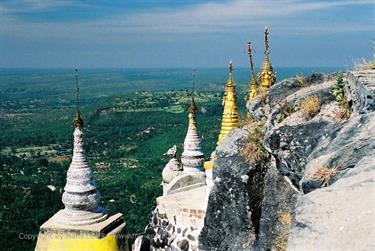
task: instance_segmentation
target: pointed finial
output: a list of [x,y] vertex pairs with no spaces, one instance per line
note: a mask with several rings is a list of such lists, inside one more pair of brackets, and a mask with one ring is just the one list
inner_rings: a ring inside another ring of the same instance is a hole
[[82,119],[80,115],[80,104],[79,81],[79,74],[78,69],[75,69],[75,73],[76,89],[76,108],[77,110],[74,117],[73,122],[73,127],[76,128],[80,128],[82,129],[84,125],[84,121]]
[[79,97],[79,74],[78,69],[75,69],[75,73],[76,89],[76,106],[78,112],[79,110],[79,100],[80,102]]
[[250,57],[251,53],[251,43],[249,40],[247,43],[247,53]]
[[251,73],[249,91],[245,98],[245,100],[249,100],[253,98],[257,95],[257,85],[255,76],[254,71],[254,67],[252,55],[251,43],[250,40],[247,44],[247,53],[249,57],[250,67]]
[[269,49],[268,38],[269,32],[268,27],[266,24],[264,32],[265,38],[264,37],[265,48],[265,52],[264,52],[267,57],[269,54]]
[[192,86],[191,99],[190,106],[188,110],[189,113],[195,114],[197,109],[196,106],[194,99],[195,84],[196,80],[196,69],[193,69],[192,72]]
[[196,80],[196,69],[193,69],[192,72],[192,98],[194,95]]
[[232,61],[233,60],[230,60],[229,65],[230,79],[232,79],[233,66]]
[[251,76],[255,81],[254,68],[254,67],[252,55],[251,43],[250,40],[247,44],[247,52],[249,57],[251,72]]

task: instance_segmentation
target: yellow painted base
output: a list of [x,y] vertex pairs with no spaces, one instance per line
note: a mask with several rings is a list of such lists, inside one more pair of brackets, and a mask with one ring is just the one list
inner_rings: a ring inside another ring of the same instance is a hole
[[50,236],[46,236],[42,234],[39,237],[37,242],[36,251],[119,251],[121,250],[114,235],[109,235],[101,239],[89,237],[87,238],[62,238]]
[[210,160],[204,162],[204,168],[205,170],[209,170],[213,168],[213,160],[210,159]]

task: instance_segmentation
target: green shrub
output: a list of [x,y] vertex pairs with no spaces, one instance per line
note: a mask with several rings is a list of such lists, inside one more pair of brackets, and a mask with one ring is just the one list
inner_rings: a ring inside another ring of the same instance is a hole
[[345,99],[344,84],[343,75],[341,72],[337,77],[335,86],[333,88],[331,91],[331,94],[335,96],[336,100],[336,101],[341,102]]

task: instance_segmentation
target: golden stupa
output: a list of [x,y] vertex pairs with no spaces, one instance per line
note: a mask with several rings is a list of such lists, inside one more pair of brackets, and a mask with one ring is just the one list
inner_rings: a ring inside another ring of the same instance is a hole
[[265,42],[265,53],[264,51],[265,56],[264,61],[261,67],[260,72],[257,77],[258,82],[260,85],[260,92],[267,92],[274,83],[275,83],[276,79],[276,75],[273,71],[273,69],[269,59],[269,50],[268,37],[269,33],[267,25],[264,32],[265,38],[264,44]]
[[225,89],[222,106],[223,104],[223,112],[221,125],[221,129],[217,144],[221,144],[219,143],[226,137],[228,133],[237,127],[239,119],[239,115],[237,107],[237,100],[235,87],[235,83],[232,77],[232,73],[233,69],[232,62],[230,62],[229,69],[230,75],[225,87]]
[[254,72],[254,66],[253,62],[251,46],[251,42],[248,42],[247,45],[247,52],[249,57],[250,63],[251,76],[249,84],[249,91],[247,95],[246,96],[246,100],[250,100],[256,96],[258,92],[257,89],[257,84]]
[[[239,119],[239,115],[237,107],[237,100],[235,87],[235,83],[232,76],[233,68],[232,62],[230,61],[229,69],[230,75],[225,87],[225,90],[222,104],[223,106],[223,112],[221,124],[221,128],[217,143],[217,145],[226,137],[229,132],[237,128],[238,123]],[[204,167],[206,170],[206,175],[211,177],[212,175],[213,161],[216,157],[214,151],[211,155],[210,159],[204,163]]]

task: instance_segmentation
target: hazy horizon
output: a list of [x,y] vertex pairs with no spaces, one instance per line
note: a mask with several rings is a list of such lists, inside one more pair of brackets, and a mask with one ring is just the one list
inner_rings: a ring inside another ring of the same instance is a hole
[[[154,67],[108,67],[103,66],[87,67],[71,67],[67,66],[61,67],[4,67],[0,66],[0,70],[73,70],[77,69],[82,70],[146,70],[151,69],[149,70],[178,69],[188,70],[197,69],[205,69],[203,70],[216,69],[214,70],[222,69],[224,70],[228,68],[228,66],[206,66],[198,67],[200,66],[192,67],[185,66],[177,67],[170,67],[166,66]],[[274,69],[280,68],[293,69],[339,69],[347,69],[343,66],[273,66]],[[239,69],[243,70],[246,69],[250,70],[249,66],[234,66],[233,69],[234,71]],[[254,70],[256,71],[260,69],[260,66],[254,66]]]

